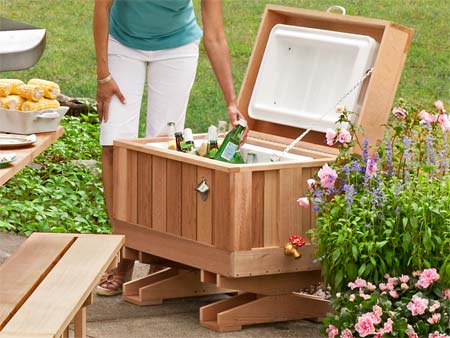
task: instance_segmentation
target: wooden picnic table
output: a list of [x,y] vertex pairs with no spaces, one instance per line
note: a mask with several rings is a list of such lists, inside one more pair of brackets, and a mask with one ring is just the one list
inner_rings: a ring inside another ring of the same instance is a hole
[[0,149],[0,153],[16,153],[17,159],[9,165],[4,168],[0,168],[0,187],[3,185],[19,171],[32,161],[36,157],[57,140],[63,133],[63,127],[59,126],[57,130],[53,132],[42,133],[36,134],[37,138],[36,142],[32,145],[28,147],[12,149]]

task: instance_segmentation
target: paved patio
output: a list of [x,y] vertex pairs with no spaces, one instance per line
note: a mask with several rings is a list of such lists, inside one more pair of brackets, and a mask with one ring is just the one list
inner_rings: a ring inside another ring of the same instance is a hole
[[[93,304],[88,307],[87,321],[88,319],[87,330],[88,336],[94,338],[145,338],[149,337],[162,338],[180,337],[189,338],[207,338],[211,337],[236,338],[254,337],[263,338],[286,338],[293,337],[316,338],[322,337],[319,332],[319,324],[308,321],[295,321],[280,323],[246,326],[242,331],[221,334],[204,328],[199,325],[199,308],[222,296],[179,299],[167,301],[163,305],[142,307],[124,302],[120,296],[112,297],[101,297],[95,296]],[[6,260],[26,238],[4,233],[0,233],[0,264]],[[137,263],[135,271],[135,277],[139,277],[145,274],[147,266]]]

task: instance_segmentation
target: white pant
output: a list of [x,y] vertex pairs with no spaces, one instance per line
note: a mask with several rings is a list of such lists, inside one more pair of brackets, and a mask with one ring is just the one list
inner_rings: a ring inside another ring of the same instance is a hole
[[195,77],[199,53],[198,51],[199,41],[175,48],[157,51],[145,51],[128,48],[110,36],[108,44],[108,59],[110,72],[120,89],[126,100],[126,104],[122,104],[116,96],[112,96],[109,108],[108,121],[100,125],[100,144],[104,146],[112,145],[113,140],[134,138],[138,137],[139,118],[146,75],[146,70],[148,75],[148,99],[146,136],[153,137],[167,134],[167,123],[171,121],[175,122],[177,130],[182,130],[184,126],[186,111],[190,93]]

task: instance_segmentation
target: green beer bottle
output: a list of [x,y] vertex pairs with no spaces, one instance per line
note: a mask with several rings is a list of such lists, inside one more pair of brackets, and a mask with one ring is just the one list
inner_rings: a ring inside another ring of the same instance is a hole
[[247,122],[241,118],[236,126],[227,134],[218,151],[214,159],[226,162],[232,162],[233,159],[239,147],[241,141],[242,135],[244,131],[247,126]]

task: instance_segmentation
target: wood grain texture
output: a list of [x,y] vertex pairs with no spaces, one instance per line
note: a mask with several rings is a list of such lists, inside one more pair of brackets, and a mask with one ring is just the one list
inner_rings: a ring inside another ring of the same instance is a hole
[[199,182],[197,182],[197,166],[191,164],[183,163],[182,166],[182,231],[182,237],[192,239],[196,239],[197,233],[197,193],[195,189]]
[[156,230],[162,231],[166,232],[167,228],[167,165],[167,160],[160,157],[154,156],[152,163],[152,228]]
[[182,163],[178,161],[167,160],[167,200],[166,204],[167,208],[167,232],[172,233],[178,235],[182,235],[182,205],[183,201],[182,192]]
[[138,171],[138,153],[135,151],[128,152],[127,161],[126,174],[127,172],[127,187],[126,194],[127,214],[126,219],[131,222],[137,223],[137,208],[138,204],[137,200],[138,190],[138,181],[137,177]]
[[123,147],[114,147],[113,154],[113,217],[125,221],[127,221],[128,212],[127,207],[127,201],[128,183],[127,174],[128,166],[127,168],[128,160],[128,150]]
[[53,143],[60,137],[62,136],[64,129],[60,125],[55,132],[42,133],[36,134],[37,138],[36,142],[32,146],[23,148],[9,150],[5,149],[1,149],[1,153],[16,153],[16,160],[6,167],[1,169],[0,170],[0,186],[3,185],[19,171],[23,168]]
[[264,172],[253,172],[252,175],[252,221],[251,225],[252,231],[252,248],[264,247],[264,179],[265,175]]
[[152,227],[152,156],[147,154],[138,152],[137,165],[137,210],[137,223],[148,227]]
[[204,243],[213,244],[213,205],[215,188],[214,185],[214,171],[206,168],[198,167],[197,170],[197,182],[201,182],[204,177],[209,188],[208,196],[206,200],[203,200],[200,193],[196,193],[197,219],[197,241]]
[[231,240],[233,244],[233,250],[249,250],[252,246],[252,218],[253,214],[252,205],[252,172],[243,172],[231,174],[231,206],[230,210],[231,216],[230,228],[232,229],[231,236],[232,236]]
[[266,171],[264,177],[264,217],[263,215],[264,223],[264,246],[277,246],[280,242],[278,229],[279,225],[279,175],[278,171],[272,170],[274,171]]
[[214,193],[213,200],[214,204],[213,209],[213,232],[214,236],[213,243],[216,247],[221,249],[232,250],[233,246],[232,239],[232,230],[230,227],[231,218],[230,214],[231,202],[230,198],[231,190],[231,182],[230,175],[226,173],[216,171],[214,177]]

